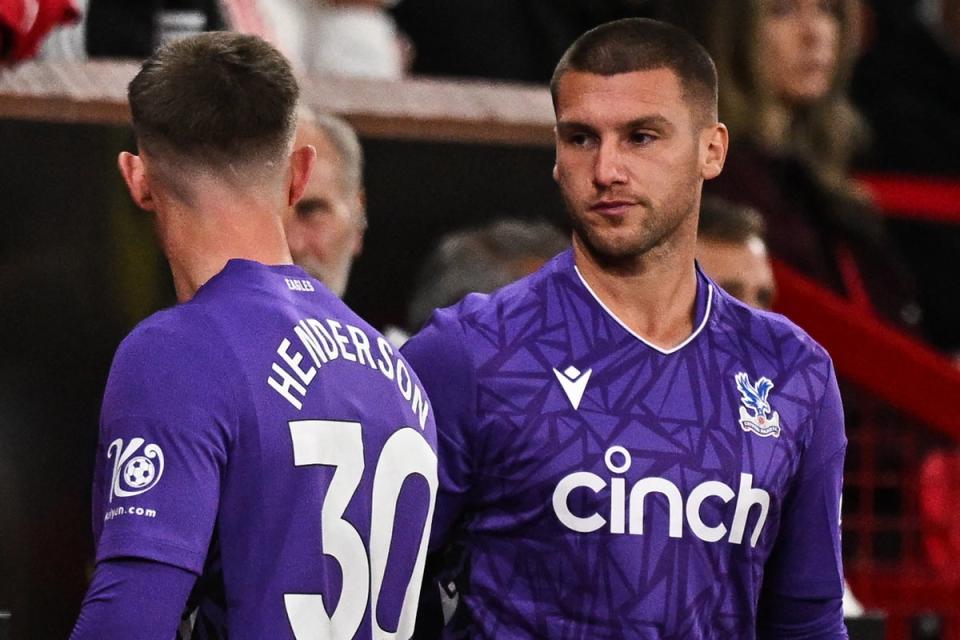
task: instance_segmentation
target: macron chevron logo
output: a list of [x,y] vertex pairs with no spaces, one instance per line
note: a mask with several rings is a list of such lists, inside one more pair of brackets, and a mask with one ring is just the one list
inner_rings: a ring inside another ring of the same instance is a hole
[[564,392],[574,409],[578,409],[580,403],[592,372],[592,368],[582,373],[575,367],[571,365],[561,372],[554,368],[553,371],[557,378]]

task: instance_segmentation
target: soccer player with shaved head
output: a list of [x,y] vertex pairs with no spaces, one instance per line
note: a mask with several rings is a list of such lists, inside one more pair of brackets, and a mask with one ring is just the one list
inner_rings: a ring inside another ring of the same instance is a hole
[[438,313],[402,350],[421,375],[437,414],[441,483],[432,532],[435,550],[459,549],[457,564],[439,571],[457,585],[459,604],[447,637],[494,638],[728,639],[843,638],[839,508],[846,438],[834,367],[824,350],[786,318],[748,307],[721,290],[696,266],[695,255],[702,184],[721,173],[728,145],[728,130],[717,119],[717,75],[711,58],[697,42],[679,28],[644,19],[628,19],[600,26],[578,38],[558,63],[551,86],[556,117],[555,178],[569,211],[573,245],[534,274],[490,295],[474,294]]

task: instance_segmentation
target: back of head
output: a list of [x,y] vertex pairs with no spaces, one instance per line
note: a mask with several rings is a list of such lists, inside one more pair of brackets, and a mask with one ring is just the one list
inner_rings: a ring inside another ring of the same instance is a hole
[[301,106],[298,111],[298,117],[301,123],[308,126],[312,131],[314,135],[322,135],[330,143],[337,155],[337,160],[342,181],[342,187],[345,193],[355,193],[362,188],[364,159],[362,147],[356,132],[350,124],[338,116],[328,113],[318,113],[305,106]]
[[717,111],[717,72],[710,55],[689,33],[671,24],[646,18],[626,18],[601,25],[583,34],[568,48],[555,69],[550,85],[555,108],[561,77],[570,70],[605,76],[666,68],[674,72],[680,80],[686,98],[700,104],[707,118],[715,120]]
[[168,169],[188,167],[235,175],[238,167],[265,170],[282,166],[280,162],[288,152],[295,126],[295,110],[299,94],[299,87],[288,62],[274,47],[254,36],[225,32],[212,32],[176,41],[161,48],[146,61],[127,89],[139,149]]
[[697,259],[704,273],[730,294],[752,307],[769,310],[776,296],[776,284],[771,263],[764,240],[765,224],[760,214],[752,208],[736,204],[717,198],[707,198],[702,201],[698,228]]
[[702,199],[698,227],[698,239],[702,240],[737,244],[746,242],[752,238],[765,239],[766,225],[760,213],[749,207],[732,203],[720,198],[707,196]]
[[569,246],[569,239],[555,227],[546,223],[531,223],[509,219],[495,222],[482,228],[455,232],[444,236],[423,265],[409,308],[407,326],[412,331],[419,330],[434,310],[454,304],[470,292],[489,293],[533,272],[549,259]]

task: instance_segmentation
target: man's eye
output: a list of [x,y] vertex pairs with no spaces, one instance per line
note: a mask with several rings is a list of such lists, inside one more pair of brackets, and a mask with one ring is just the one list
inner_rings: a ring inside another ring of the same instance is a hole
[[591,136],[585,133],[572,133],[568,138],[568,143],[572,145],[580,147],[585,146],[591,141]]
[[630,141],[635,144],[644,145],[649,143],[655,140],[657,138],[653,135],[645,132],[635,132],[630,135]]
[[307,218],[311,216],[320,214],[325,212],[328,210],[328,206],[325,201],[314,199],[309,199],[298,203],[295,208],[297,215],[303,218]]

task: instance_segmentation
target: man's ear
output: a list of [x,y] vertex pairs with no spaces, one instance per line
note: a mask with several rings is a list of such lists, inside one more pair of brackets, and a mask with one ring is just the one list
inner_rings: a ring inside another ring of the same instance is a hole
[[288,191],[288,201],[287,206],[291,207],[297,203],[302,197],[309,179],[317,154],[315,147],[311,145],[305,145],[295,149],[290,156],[291,176]]
[[359,256],[362,252],[365,233],[368,226],[366,207],[366,196],[365,189],[361,187],[357,191],[355,198],[355,207],[354,214],[357,219],[357,229],[354,238],[354,245],[351,254],[355,257]]
[[704,157],[701,169],[702,177],[706,180],[713,179],[721,173],[725,160],[729,143],[729,134],[726,126],[720,122],[703,130],[701,139],[704,152]]
[[551,174],[555,182],[559,183],[559,174],[557,162],[557,149],[559,149],[559,140],[557,128],[558,127],[554,126],[553,130],[555,145],[555,161],[552,170]]
[[140,156],[124,151],[118,155],[118,167],[135,204],[142,209],[149,211],[155,211],[155,201],[146,172],[143,160]]

